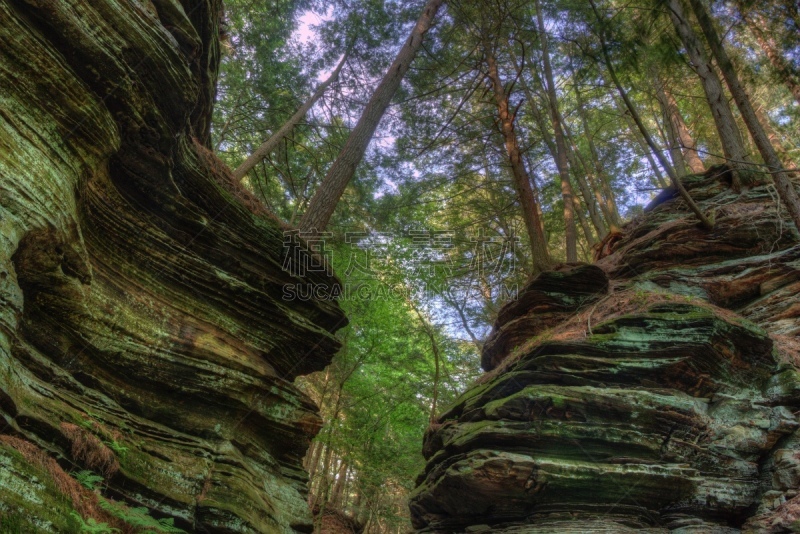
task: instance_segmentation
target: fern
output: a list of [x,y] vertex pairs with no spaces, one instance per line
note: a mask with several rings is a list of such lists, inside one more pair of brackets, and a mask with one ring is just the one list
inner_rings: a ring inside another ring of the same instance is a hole
[[99,483],[103,482],[104,478],[88,470],[83,470],[73,474],[74,478],[83,486],[89,489],[94,491]]
[[91,534],[112,534],[121,530],[111,527],[106,523],[99,523],[93,518],[89,518],[85,521],[75,510],[69,513],[79,524],[79,532]]
[[179,528],[174,526],[174,519],[170,518],[158,519],[152,517],[146,507],[128,507],[120,503],[116,503],[105,499],[101,499],[100,504],[101,508],[113,516],[132,526],[144,529],[146,533],[153,533],[160,534],[164,533],[173,534],[185,533],[185,531]]
[[129,448],[123,445],[116,440],[103,442],[110,448],[119,456],[124,459],[126,454],[129,450]]
[[95,415],[90,412],[86,413],[87,418],[83,418],[83,416],[77,416],[76,419],[78,426],[79,426],[90,432],[95,432]]

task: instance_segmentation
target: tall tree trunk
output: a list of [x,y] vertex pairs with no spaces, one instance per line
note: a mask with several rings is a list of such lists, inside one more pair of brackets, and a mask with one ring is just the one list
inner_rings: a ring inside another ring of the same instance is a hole
[[316,230],[321,232],[327,226],[338,202],[360,163],[379,123],[422,44],[424,36],[431,26],[435,16],[444,0],[429,0],[408,38],[367,104],[358,122],[352,131],[339,155],[330,168],[310,202],[308,207],[299,224],[301,230],[306,231]]
[[561,125],[561,119],[548,47],[548,41],[544,24],[540,0],[535,0],[539,37],[542,49],[542,55],[551,120],[556,143],[556,164],[560,176],[565,228],[566,254],[567,262],[577,262],[577,237],[574,217],[573,192],[570,182],[566,146]]
[[800,177],[797,165],[787,152],[784,146],[780,136],[775,130],[769,117],[764,111],[763,107],[759,107],[755,110],[758,119],[761,125],[782,161],[784,167],[794,179]]
[[774,39],[770,36],[770,32],[766,25],[764,18],[760,13],[753,12],[751,13],[746,13],[744,17],[748,27],[762,50],[769,60],[781,81],[788,87],[798,104],[800,104],[800,80],[797,73],[781,53]]
[[[674,169],[680,178],[689,174],[681,152],[680,145],[677,134],[670,120],[669,114],[661,98],[661,86],[662,82],[654,68],[650,70],[656,87],[656,98],[659,103],[660,115],[654,111],[653,116],[654,123],[659,133],[669,152],[671,162]],[[663,187],[667,186],[662,177],[658,182]]]
[[583,212],[583,207],[576,195],[573,195],[572,198],[575,214],[579,224],[584,234],[588,247],[591,248],[596,244],[596,240],[588,223]]
[[777,192],[795,224],[796,228],[800,231],[800,199],[775,150],[759,122],[749,98],[721,41],[710,15],[700,0],[689,0],[697,19],[732,95],[755,144],[768,168],[772,176]]
[[319,505],[324,506],[328,492],[329,484],[330,486],[329,474],[333,451],[330,445],[330,434],[328,434],[324,449],[322,467],[322,471],[313,496],[310,500],[310,506],[312,510]]
[[[315,479],[317,475],[323,450],[325,447],[322,439],[316,439],[312,444],[306,456],[307,462],[305,466],[308,476],[308,489],[307,501],[310,507],[315,500],[315,493],[314,491]],[[316,401],[318,406],[323,406],[332,380],[331,375],[331,367],[329,366],[326,370],[319,396],[319,400]]]
[[318,501],[318,502],[324,508],[329,501],[331,489],[335,478],[335,467],[338,456],[333,454],[333,448],[328,445],[326,452],[325,459],[326,461],[322,472],[324,484],[321,490]]
[[[581,153],[567,124],[562,122],[565,138],[568,143],[568,158],[570,162],[570,168],[575,169],[574,176],[587,206],[590,207],[589,211],[592,222],[599,238],[603,239],[609,231],[607,227],[613,231],[619,228],[609,220],[608,205],[597,185],[598,181],[593,174],[592,167],[587,164]],[[603,215],[603,220],[598,213],[598,205]],[[582,168],[583,172],[577,170]]]
[[[689,174],[686,164],[684,160],[677,134],[673,125],[670,120],[670,117],[666,108],[661,104],[661,119],[664,125],[663,131],[659,126],[659,130],[667,143],[671,160],[674,168],[679,176],[682,177]],[[667,185],[661,180],[662,187]]]
[[510,113],[508,98],[499,75],[496,60],[487,42],[485,48],[488,77],[491,83],[498,112],[499,122],[511,168],[512,178],[520,203],[530,242],[533,266],[534,270],[540,272],[549,269],[552,264],[547,247],[542,222],[538,212],[537,201],[533,193],[530,177],[524,165],[516,136],[514,125],[514,116]]
[[347,475],[348,463],[343,457],[340,461],[339,467],[336,476],[336,480],[330,498],[328,502],[336,509],[341,509],[343,492]]
[[617,76],[608,52],[608,48],[604,34],[604,22],[593,0],[589,0],[591,6],[599,24],[598,35],[600,42],[602,55],[610,76],[630,114],[648,145],[652,149],[662,166],[667,171],[673,186],[687,205],[695,214],[705,228],[709,229],[713,228],[713,223],[700,209],[688,193],[662,154],[657,149],[656,145],[642,121],[638,111],[622,86]]
[[[441,379],[441,368],[442,360],[438,344],[435,338],[435,334],[426,320],[424,327],[431,343],[434,359],[435,368],[434,369],[434,379],[432,391],[432,399],[429,417],[429,423],[435,422],[438,405],[439,390]],[[419,319],[424,320],[421,315]]]
[[[561,121],[567,143],[567,154],[569,166],[578,185],[590,216],[590,218],[598,236],[602,239],[606,233],[606,229],[598,213],[597,206],[594,201],[586,180],[584,174],[590,172],[585,166],[578,165],[574,152],[577,148],[569,136],[567,128],[562,116]],[[556,146],[545,123],[544,118],[525,79],[522,75],[519,80],[529,106],[531,113],[552,158],[555,162],[557,158],[557,151]],[[521,69],[515,58],[515,65],[517,69]]]
[[[620,230],[621,226],[621,220],[613,191],[611,188],[610,179],[603,168],[597,149],[594,143],[594,138],[589,127],[588,118],[579,89],[576,84],[574,89],[578,106],[577,110],[581,118],[581,122],[584,130],[584,135],[588,145],[592,162],[596,172],[597,181],[593,184],[596,197],[605,218],[608,224],[609,229],[612,233]],[[582,159],[582,155],[576,146],[575,154]],[[572,140],[572,136],[567,128],[566,133]],[[592,176],[588,175],[590,181]],[[588,167],[584,161],[584,166]]]
[[[635,142],[640,145],[643,154],[648,163],[655,178],[655,182],[662,186],[667,186],[662,173],[662,168],[669,175],[670,171],[674,172],[674,169],[665,158],[663,160],[666,167],[660,167],[655,158],[653,153],[661,153],[660,147],[653,141],[653,146],[649,145],[642,135],[638,126],[628,113],[624,113],[626,120],[629,124],[629,131]],[[625,111],[626,107],[624,103],[620,111]]]
[[700,78],[720,139],[725,157],[733,172],[734,187],[738,190],[750,182],[749,176],[750,172],[741,134],[737,126],[728,101],[724,94],[722,86],[711,62],[707,57],[705,51],[686,17],[681,0],[668,0],[669,15],[679,37],[687,51],[693,68]]
[[[602,239],[607,234],[607,230],[597,210],[597,206],[593,197],[592,190],[583,173],[579,170],[585,167],[579,164],[575,153],[577,148],[572,141],[567,147],[567,153],[570,164],[570,168],[573,169],[573,175],[586,205],[590,218],[599,238]],[[565,137],[568,136],[565,124],[564,129]]]
[[344,479],[343,490],[338,503],[339,509],[344,510],[349,506],[351,499],[353,482],[354,470],[350,466],[348,461],[348,466],[346,471],[344,475]]
[[[312,509],[318,504],[323,509],[328,499],[328,495],[330,486],[330,470],[333,450],[331,446],[332,440],[332,432],[333,426],[329,426],[328,431],[325,437],[324,445],[325,449],[323,458],[322,469],[322,475],[318,484],[310,505]],[[333,411],[331,417],[331,421],[338,420],[341,408],[342,394],[344,385],[344,381],[337,382],[337,388],[334,392],[335,396],[335,402]]]
[[250,155],[246,160],[233,171],[233,175],[237,180],[241,180],[251,169],[275,150],[280,142],[296,127],[309,111],[324,94],[330,85],[336,81],[346,61],[348,54],[345,53],[339,63],[329,77],[318,86],[316,90],[290,118],[286,123],[282,126]]
[[[645,140],[641,133],[639,126],[633,119],[627,110],[626,104],[615,97],[615,100],[622,116],[628,124],[628,130],[633,141],[640,146],[643,155],[647,161],[655,178],[655,182],[665,188],[666,183],[661,172],[662,169],[654,158],[654,153],[660,153],[661,151],[654,141],[652,146]],[[663,160],[669,168],[664,168],[668,175],[673,170],[664,157]]]
[[439,345],[436,339],[435,331],[429,321],[423,315],[413,301],[410,298],[406,300],[417,316],[425,333],[429,339],[434,357],[434,381],[432,391],[432,400],[429,415],[429,424],[435,423],[441,377],[441,364],[442,360]]
[[656,85],[658,99],[662,106],[664,111],[666,124],[668,129],[676,139],[679,144],[685,162],[693,174],[702,174],[706,169],[696,149],[696,143],[691,135],[678,106],[677,102],[669,88],[664,81],[660,80]]
[[[317,472],[323,445],[320,441],[314,441],[308,455],[308,462],[306,466],[306,469],[308,473],[309,481],[309,490],[311,489],[311,485],[313,485],[315,476],[316,476]],[[310,504],[313,492],[309,491],[308,499]]]

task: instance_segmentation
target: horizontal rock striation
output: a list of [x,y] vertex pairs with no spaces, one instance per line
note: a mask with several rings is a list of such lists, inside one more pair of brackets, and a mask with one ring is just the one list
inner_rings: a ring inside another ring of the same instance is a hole
[[0,302],[0,436],[0,465],[0,523],[41,532],[75,531],[75,504],[54,489],[67,487],[35,469],[26,443],[35,444],[70,474],[87,469],[102,475],[107,498],[148,509],[154,518],[172,518],[176,527],[197,532],[311,532],[311,518],[305,502],[306,480],[300,461],[321,423],[314,405],[291,383],[296,376],[324,368],[339,345],[332,334],[346,322],[334,301],[283,301],[285,283],[331,284],[324,272],[299,273],[307,255],[301,250],[289,258],[299,264],[284,270],[284,232],[236,183],[206,147],[218,64],[218,26],[222,0],[9,0],[0,3]]
[[751,532],[787,532],[800,517],[800,455],[797,411],[800,407],[798,335],[800,331],[800,244],[788,218],[778,208],[773,186],[761,186],[739,196],[731,190],[723,168],[685,179],[687,188],[705,210],[715,212],[715,229],[703,230],[678,197],[667,190],[610,245],[613,252],[593,265],[568,265],[536,277],[502,311],[483,351],[483,367],[489,371],[438,418],[426,434],[423,451],[428,463],[410,502],[413,524],[423,532]]

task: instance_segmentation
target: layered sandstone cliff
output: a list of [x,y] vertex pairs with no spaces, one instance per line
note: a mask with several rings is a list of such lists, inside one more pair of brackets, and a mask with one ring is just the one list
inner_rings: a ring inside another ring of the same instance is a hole
[[[267,217],[242,206],[248,199],[230,182],[228,173],[206,149],[218,62],[218,23],[222,0],[5,0],[0,1],[0,406],[0,523],[7,532],[70,532],[94,521],[137,532],[117,516],[134,513],[108,503],[139,507],[151,518],[171,518],[175,528],[200,532],[286,532],[311,530],[301,458],[320,424],[315,406],[291,384],[295,376],[324,368],[338,345],[332,335],[346,320],[333,302],[286,302],[281,299],[283,283],[330,283],[322,273],[299,279],[283,268],[283,229]],[[81,471],[91,471],[104,480],[81,485],[73,482]],[[103,501],[85,486],[103,488]]]
[[425,436],[424,453],[428,462],[410,502],[414,526],[425,532],[761,532],[789,532],[800,517],[800,435],[796,413],[800,406],[800,240],[778,204],[773,186],[760,186],[740,195],[731,190],[724,171],[684,179],[689,191],[716,220],[714,230],[704,231],[677,196],[665,191],[645,213],[607,244],[612,253],[593,265],[573,265],[540,275],[503,309],[483,353],[483,367],[489,372],[443,413]]

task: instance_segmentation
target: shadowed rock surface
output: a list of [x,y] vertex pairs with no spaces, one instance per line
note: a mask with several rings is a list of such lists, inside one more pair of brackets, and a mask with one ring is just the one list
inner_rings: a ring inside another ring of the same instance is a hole
[[34,443],[69,473],[87,469],[106,475],[109,495],[122,502],[149,508],[154,517],[172,517],[176,526],[196,532],[311,532],[311,517],[305,502],[306,480],[300,461],[321,423],[313,403],[291,384],[295,376],[324,368],[338,347],[332,333],[346,322],[335,302],[282,301],[282,286],[287,283],[330,284],[323,272],[297,278],[283,269],[283,228],[260,212],[206,147],[217,72],[220,0],[164,0],[142,1],[2,0],[0,4],[0,299],[0,436],[0,519],[39,532],[70,532],[76,528],[68,514],[76,504],[63,494],[65,485],[38,469],[25,442]]
[[717,214],[714,230],[704,232],[681,200],[666,191],[639,218],[628,225],[608,256],[591,266],[566,266],[536,278],[502,310],[483,352],[483,367],[489,371],[438,418],[426,434],[423,451],[428,462],[409,503],[415,528],[427,532],[741,532],[788,532],[800,516],[800,456],[797,411],[800,406],[800,343],[800,243],[785,212],[778,211],[773,186],[757,187],[740,196],[730,189],[724,171],[685,178],[686,186],[705,211]]

